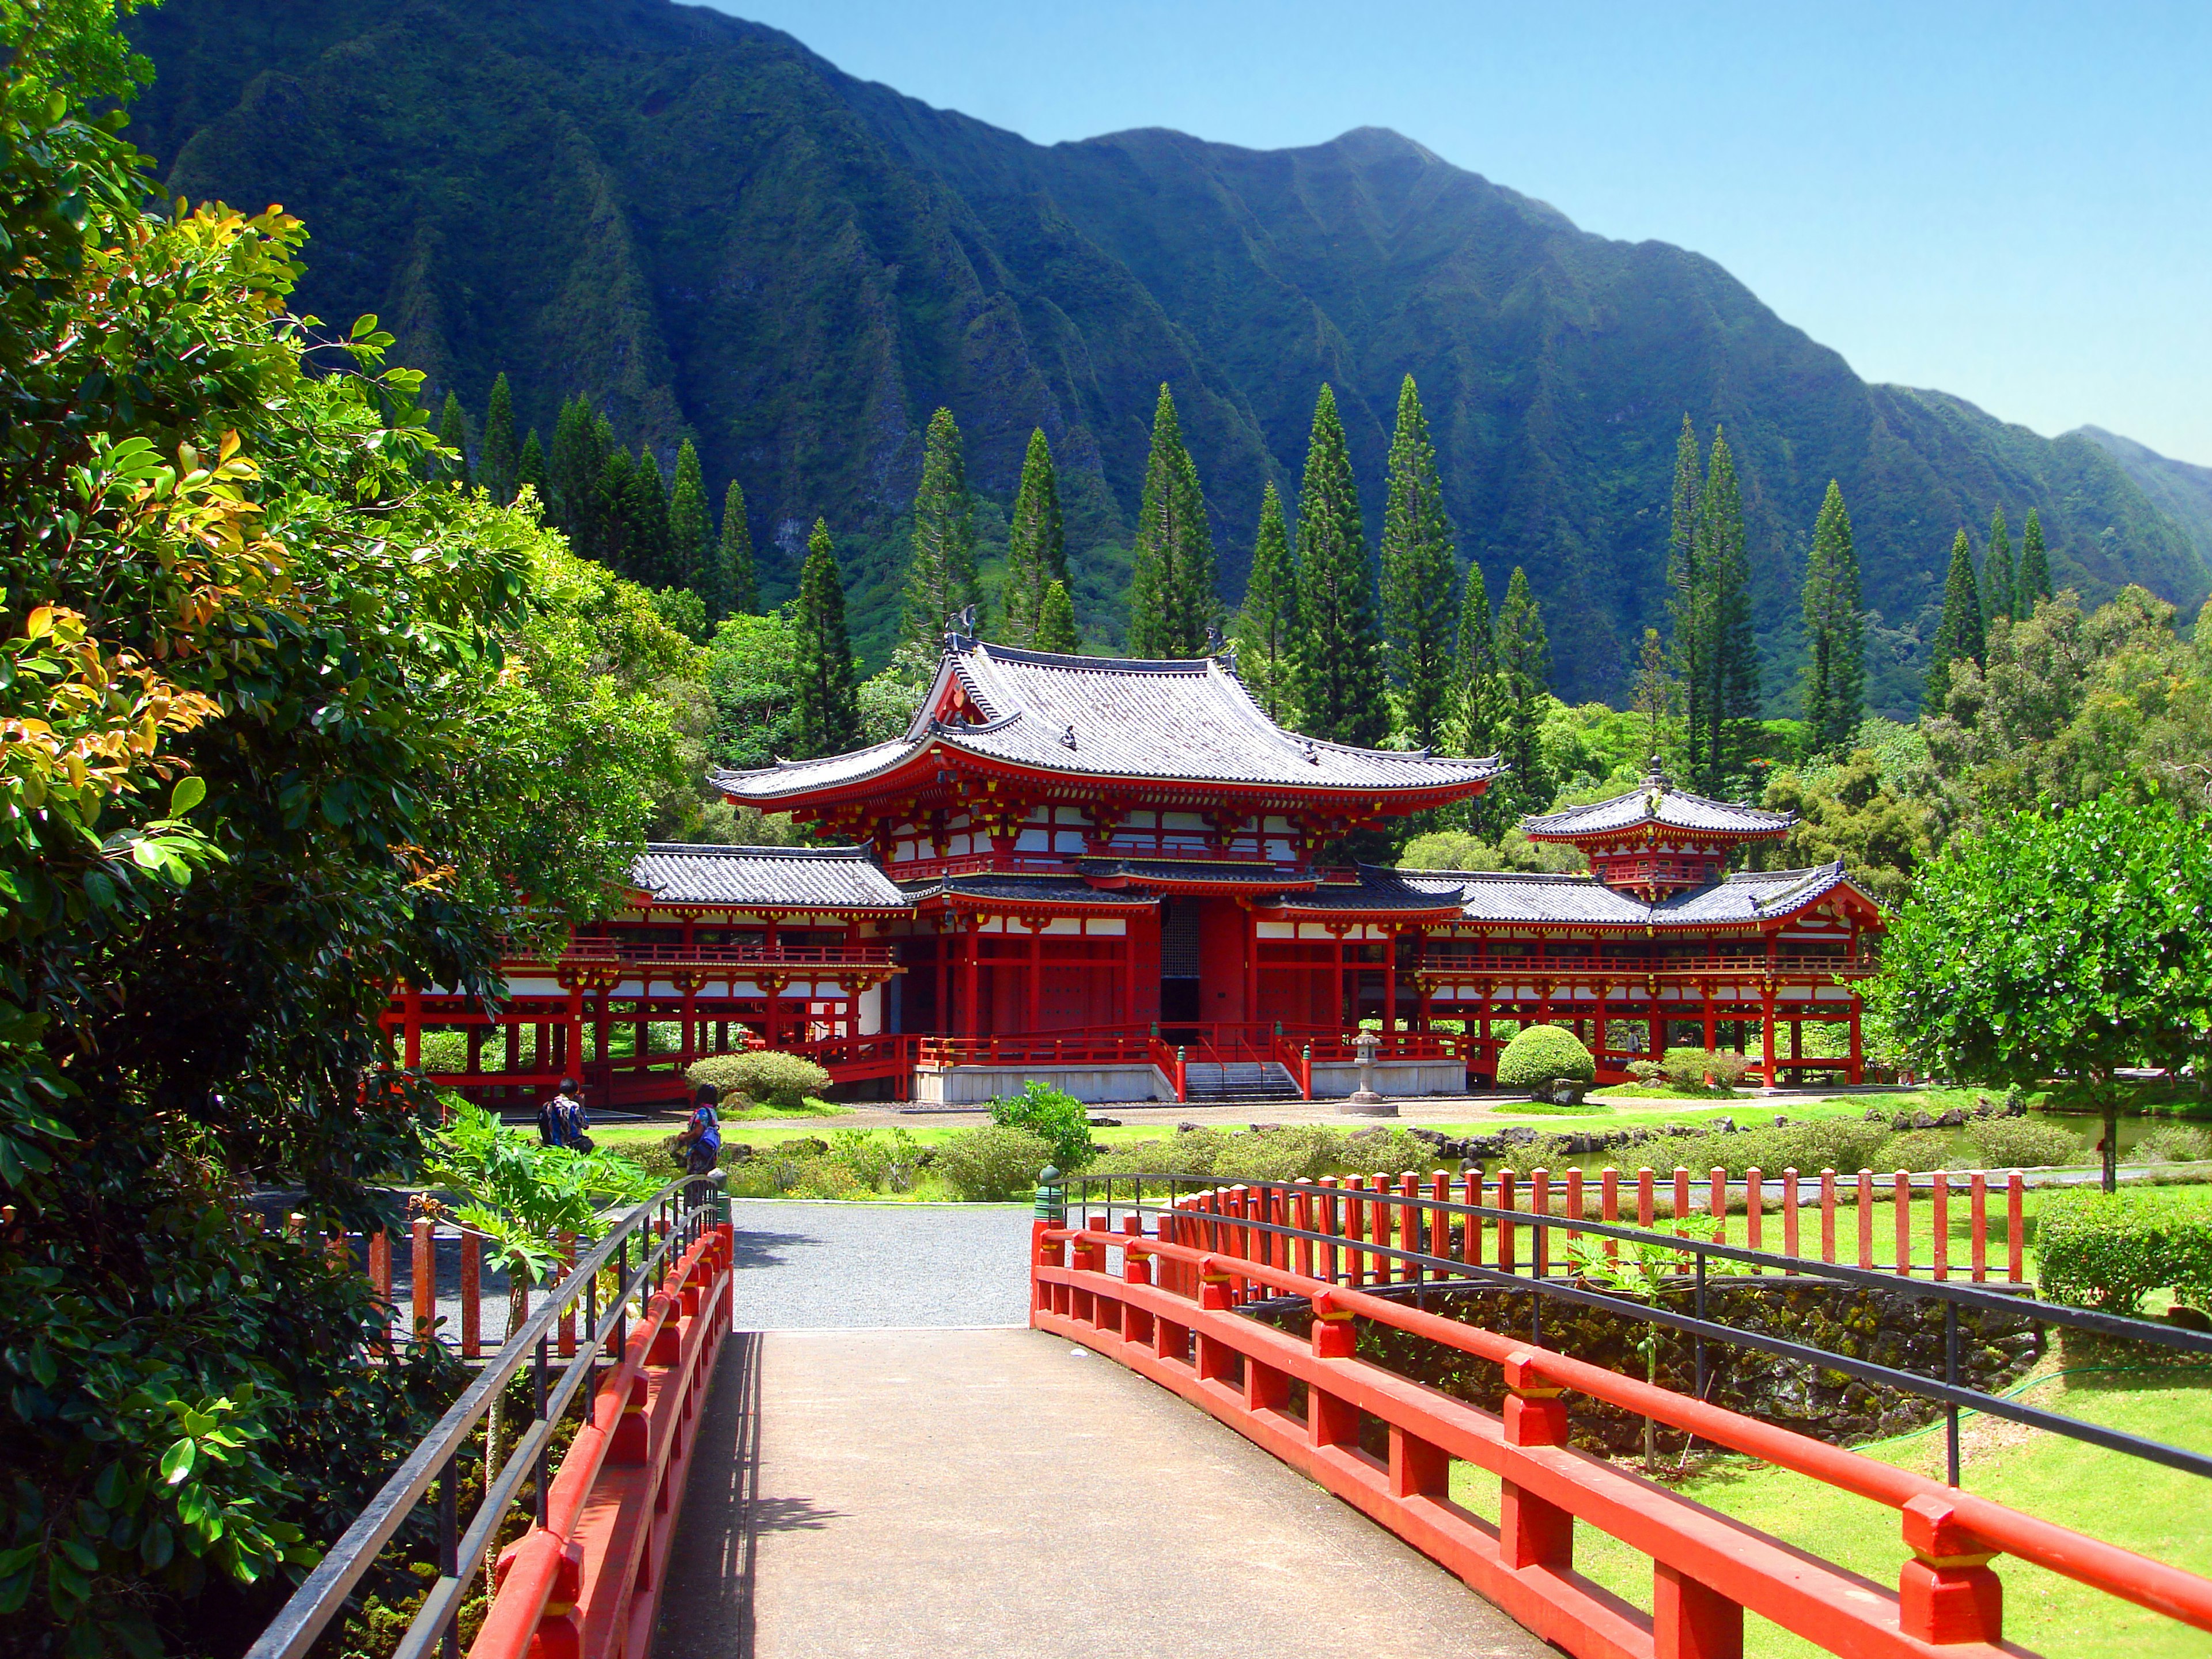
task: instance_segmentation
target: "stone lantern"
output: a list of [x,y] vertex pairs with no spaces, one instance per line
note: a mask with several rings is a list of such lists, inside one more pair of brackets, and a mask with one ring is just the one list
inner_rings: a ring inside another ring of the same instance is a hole
[[1397,1107],[1372,1088],[1372,1068],[1380,1038],[1372,1031],[1362,1030],[1352,1038],[1358,1085],[1353,1093],[1339,1105],[1339,1114],[1376,1117],[1395,1117],[1398,1114]]

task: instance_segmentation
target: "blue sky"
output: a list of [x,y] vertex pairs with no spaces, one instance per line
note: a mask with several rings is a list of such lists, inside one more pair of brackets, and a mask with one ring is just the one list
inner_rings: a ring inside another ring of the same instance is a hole
[[1315,143],[1363,124],[1394,127],[1455,163],[1555,205],[1586,229],[1621,239],[1662,239],[1716,258],[1784,318],[1841,352],[1863,377],[1945,389],[2047,434],[2094,422],[2182,459],[2212,465],[2212,4],[1856,3],[1846,5],[1341,3],[1289,0],[1108,0],[1049,6],[991,0],[714,0],[720,9],[785,29],[847,70],[1049,143],[1138,126],[1165,126],[1257,149]]

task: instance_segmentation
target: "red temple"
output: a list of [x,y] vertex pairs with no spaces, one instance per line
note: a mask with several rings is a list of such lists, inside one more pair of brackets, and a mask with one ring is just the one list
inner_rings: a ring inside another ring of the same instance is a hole
[[[1590,1046],[1607,1079],[1665,1045],[1727,1046],[1758,1021],[1765,1077],[1820,1067],[1860,1079],[1858,995],[1883,913],[1841,867],[1727,875],[1735,848],[1784,834],[1792,818],[1682,793],[1656,769],[1632,794],[1527,820],[1530,838],[1575,845],[1589,858],[1589,876],[1435,872],[1319,866],[1320,850],[1363,826],[1477,797],[1502,770],[1496,761],[1351,748],[1303,738],[1270,722],[1224,659],[1155,661],[1037,654],[955,636],[908,732],[866,750],[712,779],[731,799],[793,816],[844,845],[795,848],[653,845],[636,864],[629,907],[575,938],[558,961],[509,963],[510,1000],[489,1009],[430,990],[404,992],[387,1016],[405,1065],[422,1063],[424,1030],[454,1030],[429,1068],[434,1079],[501,1104],[533,1099],[562,1074],[580,1075],[593,1103],[654,1103],[682,1094],[681,1068],[700,1055],[761,1044],[815,1054],[840,1082],[943,1106],[983,1101],[1042,1076],[1089,1100],[1244,1100],[1346,1093],[1354,1085],[1350,1036],[1364,1023],[1380,1033],[1375,1087],[1393,1094],[1459,1092],[1493,1074],[1501,1022],[1571,1024]],[[1847,1052],[1814,1059],[1802,1054],[1805,1021],[1839,1023]]]

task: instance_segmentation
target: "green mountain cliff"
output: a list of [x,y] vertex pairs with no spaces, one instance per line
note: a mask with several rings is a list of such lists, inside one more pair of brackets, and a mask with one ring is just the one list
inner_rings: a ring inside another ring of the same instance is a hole
[[[1001,508],[1012,497],[1031,428],[1046,430],[1060,467],[1080,620],[1094,641],[1119,638],[1132,518],[1158,386],[1171,382],[1214,520],[1226,597],[1240,594],[1264,483],[1294,496],[1318,382],[1334,384],[1371,531],[1379,527],[1389,427],[1402,374],[1419,380],[1462,556],[1481,560],[1493,592],[1522,563],[1544,605],[1564,696],[1621,696],[1641,629],[1662,619],[1668,490],[1680,417],[1724,424],[1742,477],[1769,702],[1793,691],[1798,586],[1812,522],[1830,477],[1842,481],[1871,601],[1869,705],[1910,708],[1953,531],[2041,507],[2057,579],[2095,599],[2134,580],[2191,609],[2208,589],[2208,555],[2106,447],[2080,434],[2047,441],[1943,394],[1867,384],[1708,259],[1664,244],[1610,241],[1389,131],[1366,128],[1309,149],[1261,153],[1151,130],[1046,147],[847,76],[780,32],[660,0],[173,0],[133,26],[159,70],[133,129],[179,193],[298,212],[313,232],[298,304],[337,325],[372,310],[398,336],[400,354],[477,411],[504,368],[521,419],[548,437],[561,399],[580,391],[669,465],[684,435],[696,439],[713,499],[733,474],[752,503],[769,598],[788,594],[817,514],[837,530],[859,648],[879,661],[895,629],[897,567],[929,412],[950,405],[966,434],[970,479]],[[980,525],[987,567],[1004,515],[987,507]]]

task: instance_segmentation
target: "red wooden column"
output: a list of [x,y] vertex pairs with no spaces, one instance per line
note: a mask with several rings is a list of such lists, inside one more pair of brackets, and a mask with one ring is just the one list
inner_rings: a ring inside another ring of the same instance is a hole
[[955,1029],[951,1019],[950,998],[950,955],[952,933],[945,925],[951,919],[948,912],[941,916],[934,939],[935,1022],[939,1035],[954,1036]]
[[1386,1037],[1395,1036],[1397,1030],[1396,1010],[1397,955],[1398,932],[1395,928],[1382,928],[1385,956],[1385,977],[1382,1032]]
[[404,994],[404,1009],[402,1067],[411,1071],[419,1066],[422,1015],[420,988],[410,982]]
[[1849,1008],[1849,1065],[1847,1074],[1849,1083],[1855,1085],[1863,1082],[1863,1061],[1861,1025],[1861,998],[1855,987],[1850,992]]
[[1133,1025],[1136,1023],[1135,1013],[1137,1004],[1136,954],[1130,920],[1125,918],[1120,944],[1121,963],[1121,996],[1120,1023]]
[[[1243,1018],[1248,1024],[1261,1020],[1258,993],[1258,917],[1247,904],[1244,908],[1245,915]],[[1265,844],[1264,836],[1261,840],[1263,851]]]
[[1762,994],[1762,1045],[1765,1084],[1770,1088],[1776,1086],[1775,1001],[1772,980],[1766,981]]
[[964,931],[966,954],[963,968],[963,993],[965,1006],[963,1012],[963,1022],[968,1036],[981,1036],[981,1012],[978,1001],[979,990],[980,916],[972,915],[967,918]]
[[1026,1013],[1026,1030],[1034,1034],[1041,1026],[1042,938],[1045,923],[1042,919],[1031,918],[1029,922],[1028,977]]
[[580,980],[569,984],[562,1069],[565,1074],[575,1079],[580,1088],[582,1083],[583,1028],[584,1010],[582,985]]

